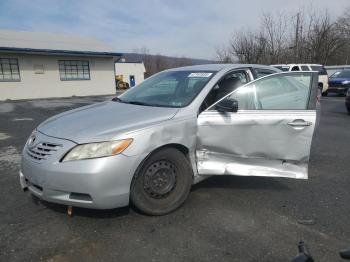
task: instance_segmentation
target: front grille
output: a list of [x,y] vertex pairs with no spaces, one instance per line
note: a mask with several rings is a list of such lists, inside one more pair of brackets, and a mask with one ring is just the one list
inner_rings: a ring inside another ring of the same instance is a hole
[[48,156],[54,154],[54,152],[58,150],[63,145],[52,143],[46,142],[42,142],[33,147],[27,147],[26,150],[27,154],[34,160],[37,161],[41,161],[45,160]]
[[341,83],[331,83],[330,82],[329,87],[340,87],[344,88],[350,86],[348,85],[349,84],[345,85]]

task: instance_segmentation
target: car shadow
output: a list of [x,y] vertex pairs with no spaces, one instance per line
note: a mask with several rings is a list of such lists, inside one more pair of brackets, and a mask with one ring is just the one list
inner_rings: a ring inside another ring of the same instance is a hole
[[278,178],[254,177],[247,177],[227,175],[221,175],[219,176],[213,176],[193,186],[192,187],[191,191],[195,191],[199,189],[206,188],[227,188],[236,189],[269,190],[289,190],[289,187],[281,182],[280,182]]
[[[243,177],[228,175],[223,175],[219,176],[213,176],[191,187],[191,191],[193,192],[200,189],[206,188],[208,189],[213,188],[222,188],[256,190],[289,190],[289,187],[277,180],[279,178],[254,177]],[[131,205],[125,207],[112,209],[101,210],[76,207],[73,207],[73,217],[82,217],[102,219],[123,217],[124,216],[132,214],[147,216]],[[68,206],[49,202],[40,199],[33,195],[31,195],[32,201],[37,205],[41,205],[55,212],[68,215]]]

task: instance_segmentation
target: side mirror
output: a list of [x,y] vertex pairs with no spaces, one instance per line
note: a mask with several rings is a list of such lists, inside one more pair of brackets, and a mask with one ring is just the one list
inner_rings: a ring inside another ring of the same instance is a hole
[[215,109],[221,112],[237,112],[238,110],[238,101],[233,99],[225,98],[217,104],[215,105]]

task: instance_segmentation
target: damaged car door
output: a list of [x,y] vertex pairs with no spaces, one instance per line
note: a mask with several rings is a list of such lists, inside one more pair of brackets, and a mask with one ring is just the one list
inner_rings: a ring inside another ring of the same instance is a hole
[[303,179],[308,179],[308,164],[312,139],[316,123],[317,93],[318,73],[310,72],[293,72],[291,73],[279,73],[260,78],[241,87],[232,92],[199,114],[198,119],[197,144],[196,153],[198,174],[203,175],[225,175],[223,174],[247,176],[285,177]]

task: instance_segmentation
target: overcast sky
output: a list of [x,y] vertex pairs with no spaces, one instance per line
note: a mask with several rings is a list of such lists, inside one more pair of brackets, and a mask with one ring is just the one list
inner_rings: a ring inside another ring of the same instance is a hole
[[42,32],[61,33],[72,35],[91,36],[106,42],[119,52],[130,52],[137,48],[145,46],[153,53],[211,59],[215,57],[216,48],[226,43],[235,30],[245,28],[258,28],[262,12],[284,12],[288,14],[294,13],[302,7],[308,8],[311,4],[319,10],[328,9],[333,18],[342,13],[345,7],[350,6],[350,0],[220,0],[104,0],[94,1],[82,0],[78,1],[68,0],[0,0],[0,28]]

